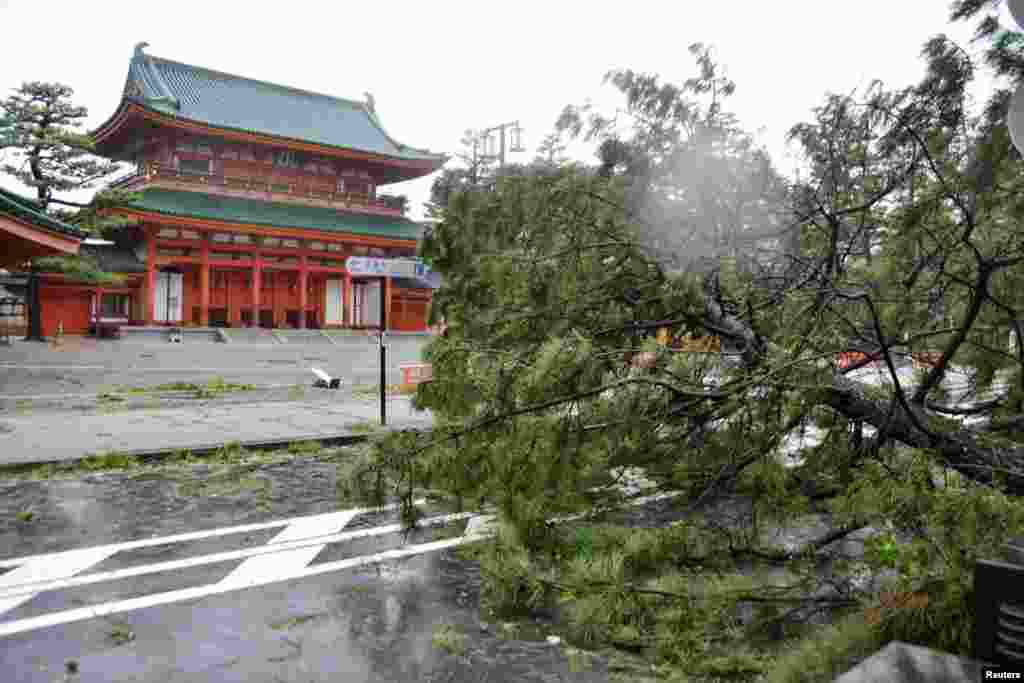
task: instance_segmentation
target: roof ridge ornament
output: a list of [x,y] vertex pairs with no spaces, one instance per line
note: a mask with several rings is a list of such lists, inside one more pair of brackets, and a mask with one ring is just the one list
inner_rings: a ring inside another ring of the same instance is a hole
[[371,114],[375,114],[375,100],[373,96],[370,92],[363,92],[366,97],[366,102],[365,106]]
[[145,56],[143,49],[151,45],[147,42],[143,41],[136,44],[134,48],[134,57],[140,58]]

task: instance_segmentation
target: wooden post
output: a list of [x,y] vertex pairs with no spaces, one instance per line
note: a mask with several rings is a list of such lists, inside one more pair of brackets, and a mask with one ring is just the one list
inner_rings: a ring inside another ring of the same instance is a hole
[[307,291],[308,287],[307,272],[307,256],[304,254],[300,256],[300,263],[298,279],[299,295],[299,308],[298,329],[306,329]]
[[199,323],[201,327],[209,327],[210,280],[209,251],[209,243],[205,238],[206,234],[200,234],[203,239],[201,246],[200,283],[200,319]]
[[252,258],[253,263],[252,268],[251,298],[252,302],[252,327],[258,327],[260,318],[260,292],[262,277],[262,265],[259,252],[254,250]]
[[144,315],[146,325],[153,325],[155,316],[155,303],[156,263],[156,230],[149,230],[147,236],[146,281],[146,298],[144,306]]

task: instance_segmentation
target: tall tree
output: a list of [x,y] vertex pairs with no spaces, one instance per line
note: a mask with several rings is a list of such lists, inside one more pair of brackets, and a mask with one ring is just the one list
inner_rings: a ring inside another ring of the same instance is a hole
[[95,156],[93,139],[81,130],[88,115],[87,108],[72,103],[73,89],[60,83],[26,82],[0,103],[0,111],[7,122],[9,134],[0,147],[13,153],[11,160],[0,165],[0,172],[12,177],[35,190],[37,200],[42,209],[97,235],[114,236],[118,229],[128,224],[126,220],[106,215],[104,209],[130,201],[136,196],[132,193],[115,190],[101,190],[87,203],[73,201],[59,195],[72,192],[99,188],[115,174],[123,170],[123,165]]
[[17,150],[20,163],[5,163],[0,170],[35,190],[38,202],[47,210],[51,203],[77,207],[84,205],[54,197],[56,193],[95,188],[97,184],[120,169],[118,164],[98,158],[93,154],[94,146],[90,137],[80,131],[88,114],[87,109],[72,103],[70,99],[74,93],[70,87],[58,83],[26,82],[0,103],[13,125],[12,139],[4,145]]
[[557,167],[568,163],[568,158],[565,154],[567,147],[561,135],[556,131],[546,135],[538,147],[534,163],[553,167]]
[[[468,504],[496,506],[500,533],[483,558],[493,595],[511,605],[547,598],[568,598],[578,637],[649,651],[663,665],[703,680],[729,676],[749,679],[774,668],[777,680],[827,680],[885,640],[898,638],[964,654],[970,653],[973,562],[1024,529],[1024,345],[1021,341],[1024,251],[1017,232],[1024,173],[996,104],[973,116],[966,95],[976,67],[958,46],[941,36],[925,45],[926,77],[915,87],[889,92],[876,85],[849,96],[828,96],[810,120],[791,129],[807,160],[804,181],[783,183],[726,115],[720,98],[732,90],[705,49],[695,46],[699,74],[679,87],[631,71],[615,72],[608,79],[626,95],[630,125],[613,131],[614,119],[576,108],[567,110],[562,127],[599,142],[600,168],[510,177],[486,192],[471,188],[454,192],[423,251],[446,279],[433,304],[447,319],[447,332],[429,345],[434,380],[420,387],[415,403],[432,410],[438,422],[431,435],[399,434],[381,446],[376,463],[408,503],[415,487],[449,491]],[[628,495],[619,484],[638,470],[661,492],[676,492],[676,523],[643,530],[588,524],[565,530],[550,519],[620,506]],[[729,354],[675,352],[644,339],[651,361],[641,368],[622,360],[631,343],[665,324],[728,342]],[[857,339],[880,359],[873,369],[839,366],[833,361]],[[928,366],[907,376],[914,353],[932,351]],[[819,436],[799,449],[782,449],[807,431]],[[863,440],[848,438],[852,422],[867,424]],[[782,529],[796,541],[780,544],[773,534]],[[1007,332],[1019,340],[1008,352]]]
[[[0,165],[1,172],[34,189],[41,210],[93,234],[109,237],[120,237],[122,228],[131,223],[126,219],[106,214],[105,209],[135,199],[135,194],[118,190],[98,192],[87,204],[60,197],[64,193],[94,189],[121,169],[120,165],[93,155],[94,143],[88,135],[80,131],[88,114],[87,109],[72,102],[73,89],[60,83],[26,82],[0,103],[0,148],[14,153]],[[34,260],[30,267],[28,340],[41,340],[38,271],[62,272],[78,280],[94,282],[114,282],[118,276],[101,271],[93,261],[77,257],[54,257]]]

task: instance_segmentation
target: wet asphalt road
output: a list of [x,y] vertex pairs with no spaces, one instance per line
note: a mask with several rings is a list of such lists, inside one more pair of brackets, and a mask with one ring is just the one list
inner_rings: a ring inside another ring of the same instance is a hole
[[[418,552],[421,545],[459,540],[472,522],[463,517],[420,529],[409,537],[396,530],[397,512],[363,509],[340,493],[337,484],[354,450],[336,449],[305,457],[262,455],[231,465],[190,464],[157,466],[36,481],[0,480],[0,667],[5,682],[94,681],[289,681],[607,681],[607,666],[601,657],[576,654],[564,644],[548,645],[543,626],[533,626],[531,639],[480,612],[480,576],[475,564],[451,549]],[[438,504],[424,504],[422,511],[429,519],[451,512]],[[273,544],[289,542],[299,546],[288,551]],[[311,575],[288,579],[288,572],[305,571]],[[380,554],[389,552],[409,554],[392,560]],[[166,538],[192,532],[184,541]],[[221,530],[247,524],[244,531]],[[317,567],[339,569],[316,574]],[[250,589],[246,581],[265,582]]]

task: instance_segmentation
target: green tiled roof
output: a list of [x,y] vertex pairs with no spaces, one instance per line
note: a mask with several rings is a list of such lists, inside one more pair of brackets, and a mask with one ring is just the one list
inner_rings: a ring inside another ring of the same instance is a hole
[[351,149],[407,160],[443,161],[446,157],[400,144],[385,132],[377,116],[366,104],[219,72],[148,55],[138,49],[131,63],[125,89],[125,97],[166,114],[217,127],[263,134],[329,146]]
[[32,200],[0,188],[0,214],[12,215],[46,230],[58,232],[80,239],[86,237],[86,233],[77,228],[57,220],[45,214],[41,206]]
[[197,192],[179,191],[151,188],[141,192],[142,198],[129,206],[136,209],[170,215],[276,227],[308,229],[331,233],[347,233],[397,239],[416,240],[420,232],[419,225],[405,218],[340,212],[333,209],[217,196]]

